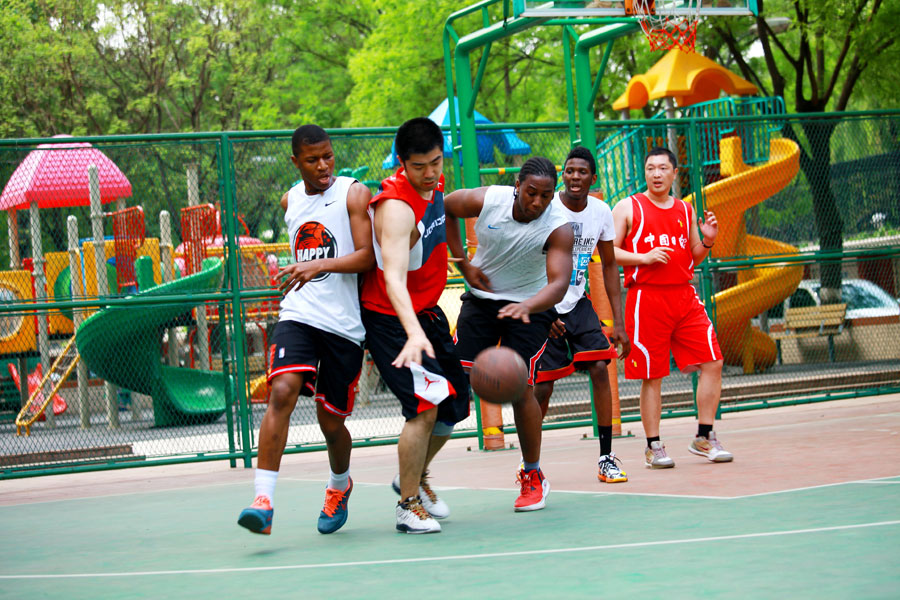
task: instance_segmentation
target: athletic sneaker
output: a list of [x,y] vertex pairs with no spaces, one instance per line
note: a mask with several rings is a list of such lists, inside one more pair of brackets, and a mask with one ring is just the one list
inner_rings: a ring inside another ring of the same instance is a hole
[[702,456],[713,462],[729,462],[733,460],[733,454],[725,450],[717,439],[715,432],[711,431],[708,438],[700,437],[695,437],[689,447],[689,451],[694,454]]
[[273,511],[270,500],[267,496],[261,495],[256,497],[254,501],[250,507],[244,509],[241,513],[238,520],[238,524],[254,533],[269,535],[271,531],[274,511]]
[[441,525],[433,518],[428,513],[424,508],[418,496],[414,496],[398,502],[396,510],[397,519],[396,530],[410,534],[417,534],[436,533],[441,531]]
[[325,504],[318,518],[317,528],[320,533],[327,534],[333,533],[342,527],[346,521],[348,516],[348,500],[353,488],[352,477],[346,490],[342,491],[331,488],[326,488]]
[[[446,502],[439,497],[433,490],[428,482],[428,473],[427,470],[420,480],[419,489],[419,495],[422,505],[431,516],[436,519],[446,519],[450,514],[450,510]],[[400,481],[400,477],[398,473],[392,481],[392,489],[399,495],[401,494]]]
[[517,477],[517,482],[521,487],[520,494],[514,504],[514,510],[518,512],[533,511],[545,508],[545,500],[550,491],[550,484],[545,478],[540,469],[534,469],[529,471],[520,470]]
[[675,466],[673,459],[668,456],[666,452],[665,447],[660,441],[653,441],[649,447],[645,449],[645,466],[655,469],[670,468]]
[[621,462],[612,452],[608,455],[599,456],[598,465],[598,479],[603,482],[611,483],[626,482],[628,479],[626,473],[616,464]]

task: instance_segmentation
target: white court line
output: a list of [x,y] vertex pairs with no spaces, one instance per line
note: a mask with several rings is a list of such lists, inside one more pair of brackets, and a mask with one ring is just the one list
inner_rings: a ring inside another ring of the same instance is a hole
[[847,485],[868,483],[877,482],[883,480],[894,479],[898,476],[886,476],[888,477],[873,478],[826,484],[781,490],[737,496],[733,496],[728,498],[734,500],[736,499],[751,498],[786,493],[791,493],[823,488]]
[[[623,496],[642,496],[668,498],[677,499],[681,498],[690,499],[717,500],[729,500],[733,498],[729,497],[696,495],[668,494],[658,493],[624,492],[591,491],[583,490],[560,490],[555,488],[551,488],[551,493],[562,494],[585,495],[592,495],[608,497]],[[481,490],[488,491],[508,492],[516,490],[513,488],[459,488],[477,491]],[[436,491],[440,491],[444,488],[433,487]]]
[[0,575],[0,580],[22,580],[125,577],[171,575],[189,575],[257,572],[310,569],[419,563],[455,560],[473,560],[477,559],[584,552],[672,545],[784,536],[849,530],[898,525],[900,520],[886,521],[803,529],[684,539],[666,540],[565,548],[442,556],[331,563],[303,564],[272,566],[203,569],[168,570],[125,572],[50,574],[14,575]]
[[[722,428],[716,430],[724,435],[753,433],[819,425],[831,422],[825,419],[817,419],[796,423],[788,423],[777,425],[770,425],[733,429]],[[861,415],[841,417],[841,421],[874,420],[885,417],[896,417],[900,416],[900,412],[889,412],[870,415]],[[693,439],[693,436],[672,436],[675,437],[687,437]],[[722,420],[723,424],[729,422]],[[870,431],[870,429],[864,429],[864,431]]]
[[[855,484],[884,483],[900,483],[900,481],[889,482],[884,480],[900,478],[896,475],[860,480],[842,482],[737,496],[718,496],[631,492],[618,492],[551,489],[556,494],[592,495],[608,497],[613,496],[629,496],[686,499],[717,500],[724,501],[788,493],[792,493],[821,488]],[[0,508],[34,505],[58,502],[89,500],[104,498],[126,497],[135,495],[173,492],[196,489],[195,484],[182,487],[134,491],[94,496],[74,497],[7,504],[0,504]],[[514,491],[514,488],[489,488],[454,486],[433,486],[436,491],[460,490],[505,492]],[[327,483],[327,478],[312,478],[284,477],[280,481],[289,481],[309,483]],[[232,482],[209,483],[198,487],[210,487],[240,485],[247,485],[247,481],[234,481]],[[390,486],[386,483],[355,482],[355,485],[369,487]]]
[[861,481],[857,483],[870,484],[900,484],[900,481],[883,481],[873,480],[870,480],[866,481]]
[[[563,494],[580,494],[604,496],[640,496],[678,499],[680,498],[728,501],[733,500],[786,493],[792,493],[821,488],[855,484],[882,483],[900,483],[900,481],[883,481],[900,477],[895,475],[878,478],[874,478],[819,485],[736,496],[715,496],[662,493],[586,491],[580,490],[567,490],[551,489],[552,493]],[[498,491],[509,491],[509,488],[446,488],[434,487],[435,490],[450,489],[461,489]]]

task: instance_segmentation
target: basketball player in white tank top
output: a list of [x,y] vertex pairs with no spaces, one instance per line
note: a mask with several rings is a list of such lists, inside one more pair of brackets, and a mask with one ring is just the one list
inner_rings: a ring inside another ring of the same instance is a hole
[[[565,296],[572,270],[573,231],[564,215],[551,204],[557,179],[555,165],[544,157],[532,157],[522,166],[515,187],[495,186],[455,191],[445,198],[447,242],[453,256],[461,260],[459,267],[470,286],[470,292],[463,296],[463,305],[457,322],[457,351],[464,368],[470,369],[475,356],[483,349],[501,344],[510,347],[522,356],[529,369],[529,380],[524,397],[512,406],[524,461],[524,468],[519,471],[520,494],[513,505],[516,512],[544,509],[549,486],[540,469],[541,411],[533,393],[534,373],[546,343],[551,323],[558,317],[554,307]],[[460,236],[459,219],[477,217],[478,248],[471,262],[465,253]]]
[[331,473],[326,490],[326,500],[317,522],[320,533],[331,533],[342,527],[347,517],[347,502],[353,485],[348,473],[352,440],[343,420],[352,413],[354,389],[362,364],[364,331],[361,323],[356,275],[372,268],[374,261],[370,221],[367,210],[371,195],[367,187],[347,177],[334,178],[334,153],[327,132],[315,125],[305,125],[294,131],[291,158],[303,179],[280,199],[291,238],[292,262],[278,273],[279,289],[283,294],[279,322],[269,340],[269,403],[260,427],[254,503],[242,512],[237,523],[254,533],[271,533],[274,489],[290,425],[290,417],[300,394],[314,397],[318,421],[327,445]]
[[[610,208],[601,200],[590,195],[590,189],[597,179],[595,158],[587,148],[578,145],[567,155],[562,174],[565,189],[557,194],[553,201],[566,215],[575,235],[572,276],[566,297],[555,307],[560,316],[551,332],[551,338],[541,360],[535,394],[544,416],[547,412],[555,381],[577,370],[588,371],[592,389],[592,401],[596,412],[600,455],[598,461],[598,480],[611,483],[627,481],[627,475],[618,465],[619,460],[612,451],[612,395],[607,366],[610,359],[616,356],[616,347],[621,344],[622,349],[617,358],[626,357],[630,351],[630,342],[625,332],[618,267],[615,258],[613,242],[615,232]],[[612,311],[613,328],[607,340],[591,301],[584,293],[591,256],[596,251],[602,261],[604,289],[591,289],[592,295],[606,294]]]

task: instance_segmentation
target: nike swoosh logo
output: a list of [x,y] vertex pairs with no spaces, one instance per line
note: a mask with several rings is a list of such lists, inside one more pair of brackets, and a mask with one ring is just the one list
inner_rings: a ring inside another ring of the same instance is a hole
[[501,228],[500,227],[491,225],[487,225],[488,229],[492,229],[496,230]]
[[331,205],[335,203],[336,201],[337,200],[330,202],[325,204],[324,206],[326,207]]

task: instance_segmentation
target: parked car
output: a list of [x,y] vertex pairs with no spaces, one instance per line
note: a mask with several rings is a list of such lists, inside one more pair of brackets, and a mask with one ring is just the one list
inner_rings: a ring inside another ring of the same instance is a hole
[[[871,281],[860,279],[844,279],[842,283],[842,302],[847,304],[846,318],[851,319],[900,315],[900,303],[882,288]],[[769,320],[780,320],[783,316],[785,306],[790,307],[816,306],[822,304],[818,293],[821,283],[817,280],[803,280],[793,294],[783,303],[775,306],[768,311]]]

